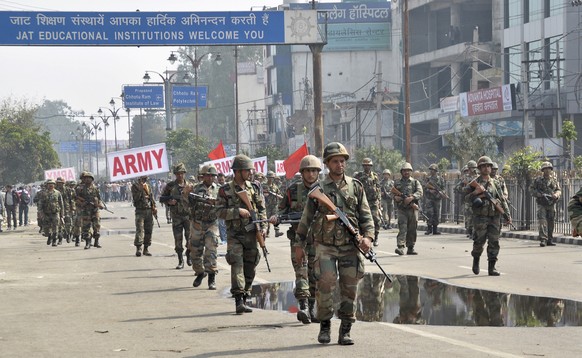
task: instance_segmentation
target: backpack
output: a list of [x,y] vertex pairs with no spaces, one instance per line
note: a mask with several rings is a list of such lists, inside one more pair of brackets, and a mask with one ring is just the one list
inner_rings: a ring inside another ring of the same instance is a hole
[[20,195],[20,203],[28,205],[30,202],[30,196],[27,191],[23,190]]

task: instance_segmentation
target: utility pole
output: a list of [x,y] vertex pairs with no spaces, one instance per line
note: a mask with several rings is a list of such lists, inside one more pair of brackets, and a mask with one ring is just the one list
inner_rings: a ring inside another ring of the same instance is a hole
[[411,134],[410,111],[410,95],[409,50],[409,27],[408,0],[404,0],[403,9],[403,41],[404,63],[404,75],[405,97],[404,113],[405,127],[405,157],[407,162],[411,163]]
[[382,62],[379,60],[378,65],[377,82],[375,95],[376,107],[376,136],[375,140],[377,149],[382,146],[381,140],[382,120],[382,103],[383,99],[382,82]]
[[315,151],[315,155],[319,157],[323,156],[324,129],[323,125],[322,110],[323,105],[322,100],[322,78],[321,55],[324,44],[314,44],[309,46],[313,57],[313,81],[314,103],[314,129]]

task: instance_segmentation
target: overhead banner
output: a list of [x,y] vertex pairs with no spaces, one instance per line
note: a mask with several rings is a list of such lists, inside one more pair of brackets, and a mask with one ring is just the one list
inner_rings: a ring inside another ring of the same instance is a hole
[[462,117],[475,116],[492,113],[496,113],[506,111],[510,111],[516,108],[515,101],[515,86],[512,84],[498,87],[469,92],[464,92],[459,95],[460,110]]
[[169,169],[166,147],[165,143],[162,143],[114,152],[107,153],[107,160],[109,172],[109,177],[111,182],[130,179],[146,175],[151,175],[161,173],[167,173]]
[[0,12],[0,45],[39,46],[159,46],[163,45],[186,46],[209,45],[296,44],[323,43],[317,27],[317,12],[313,10],[289,10],[285,11],[217,12],[38,12],[4,11]]
[[52,169],[44,171],[44,176],[45,180],[51,179],[55,180],[59,177],[62,177],[65,181],[76,180],[76,174],[75,169],[74,167],[70,167],[68,168],[62,168]]
[[[204,165],[212,165],[216,167],[217,172],[226,175],[231,175],[232,173],[231,166],[235,156],[228,157],[216,160],[210,161],[205,162]],[[253,164],[255,169],[255,172],[259,172],[266,175],[268,170],[267,167],[267,156],[252,159]]]

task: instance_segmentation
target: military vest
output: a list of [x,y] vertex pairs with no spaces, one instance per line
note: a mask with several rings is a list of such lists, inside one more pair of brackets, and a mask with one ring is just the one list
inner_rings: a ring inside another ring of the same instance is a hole
[[425,192],[427,199],[432,200],[440,200],[442,199],[438,192],[432,192],[428,187],[429,182],[435,189],[443,191],[445,188],[445,182],[443,178],[437,175],[433,176],[428,176],[426,180],[427,189]]
[[365,172],[360,172],[355,178],[362,183],[369,205],[375,205],[380,198],[380,187],[378,175],[374,172],[370,172],[370,174],[366,174]]
[[[534,181],[531,186],[532,194],[545,194],[551,196],[557,191],[561,191],[560,186],[556,178],[552,176],[547,179],[542,176],[538,176]],[[547,206],[554,205],[556,200],[543,195],[536,197],[536,203],[540,205]]]
[[[193,212],[193,219],[200,222],[213,222],[217,220],[217,215],[215,210],[215,206],[198,201],[196,201],[194,205]],[[192,193],[200,195],[204,195],[214,199],[217,198],[219,188],[218,188],[217,184],[213,183],[208,187],[202,182],[193,187]]]
[[[236,209],[233,213],[225,216],[225,223],[228,230],[232,230],[236,232],[245,232],[245,226],[251,223],[251,218],[242,218],[238,213],[239,208],[254,210],[257,214],[257,219],[266,219],[265,205],[263,197],[261,193],[259,184],[245,180],[244,188],[239,186],[233,180],[222,186],[219,190],[217,211]],[[249,199],[253,208],[249,208],[244,204],[236,193],[236,192],[242,190],[246,190],[249,196]],[[264,223],[261,223],[261,228],[265,227]]]
[[[412,178],[406,179],[402,178],[399,180],[395,181],[394,186],[396,189],[402,193],[404,197],[410,196],[418,191],[423,188],[420,183],[417,179]],[[400,202],[396,204],[399,209],[411,209],[411,205],[404,205],[404,200]],[[418,203],[414,199],[412,202]]]
[[[188,199],[183,197],[182,194],[184,186],[180,186],[175,180],[167,183],[162,196],[167,196],[171,195],[176,201],[176,205],[169,206],[172,215],[179,216],[190,216],[189,204]],[[187,184],[185,181],[185,185]]]
[[[492,198],[500,200],[500,205],[504,206],[505,200],[499,184],[495,179],[491,178],[490,177],[489,182],[480,176],[474,180],[479,184],[483,186],[487,192],[491,194]],[[480,207],[472,206],[473,215],[484,216],[491,216],[502,215],[495,208],[494,204],[489,200],[482,198],[483,205]],[[475,196],[471,195],[467,195],[466,200],[470,200],[472,202]]]
[[60,213],[62,208],[62,198],[60,192],[56,190],[46,192],[42,201],[42,212],[45,214],[52,215]]

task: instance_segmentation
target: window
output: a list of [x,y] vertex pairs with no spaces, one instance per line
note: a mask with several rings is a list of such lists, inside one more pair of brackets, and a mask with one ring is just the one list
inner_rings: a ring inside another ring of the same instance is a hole
[[513,46],[515,47],[505,48],[504,51],[504,58],[505,62],[504,67],[504,76],[505,74],[504,82],[505,84],[516,83],[522,82],[522,62],[522,56],[520,46]]
[[538,20],[543,18],[544,17],[543,6],[543,1],[545,0],[525,0],[526,2],[526,10],[527,18],[525,22],[530,22]]
[[[530,61],[527,68],[528,72],[530,93],[536,90],[541,86],[542,78],[540,78],[538,73],[539,65],[538,65],[539,61],[543,59],[543,52],[544,48],[542,45],[542,40],[538,40],[526,44],[527,60]],[[537,60],[538,62],[532,62]]]
[[507,28],[519,25],[523,22],[522,17],[522,0],[505,0],[505,18],[504,24],[505,28]]

